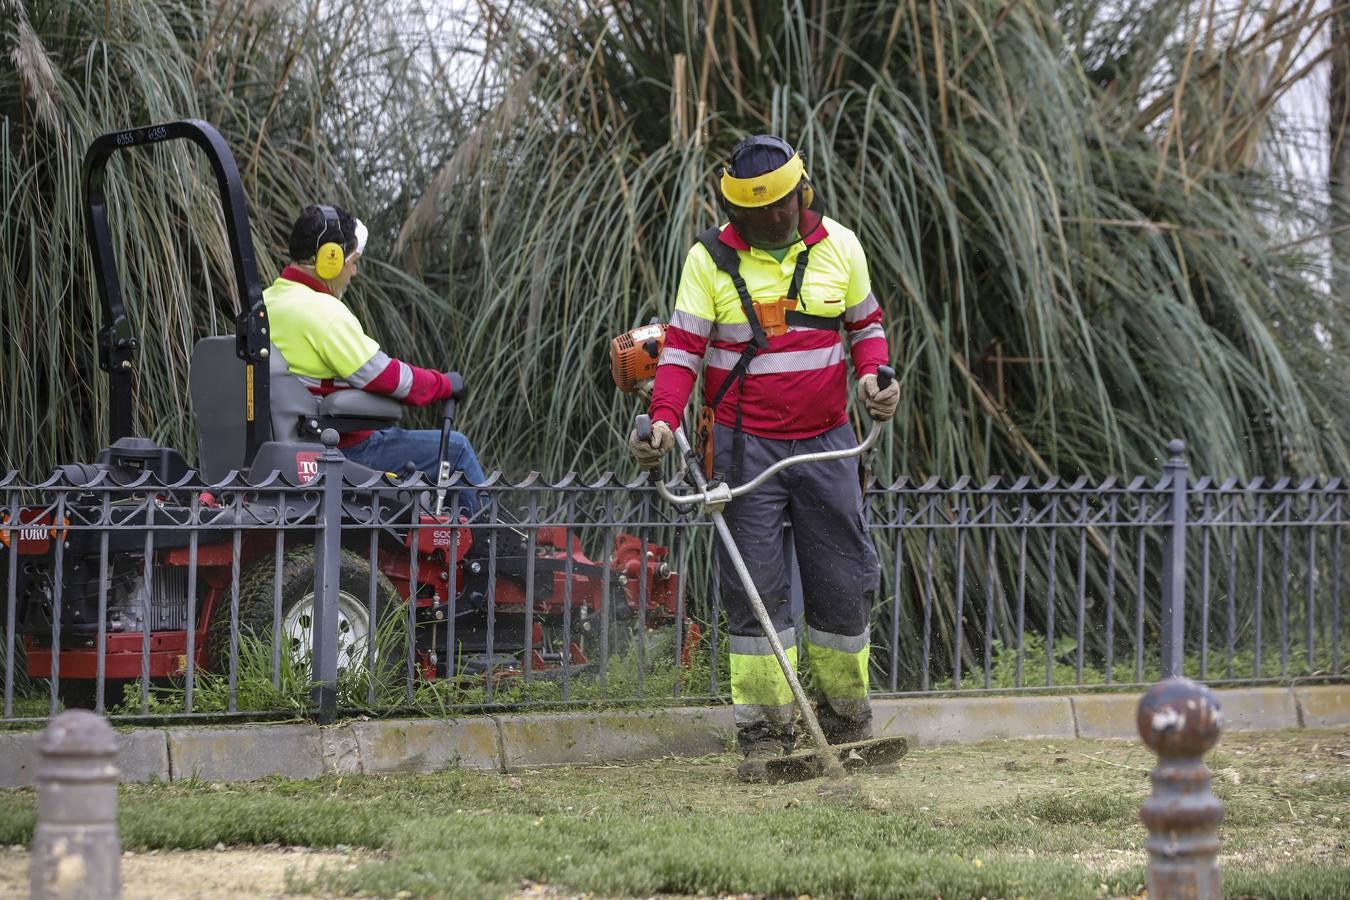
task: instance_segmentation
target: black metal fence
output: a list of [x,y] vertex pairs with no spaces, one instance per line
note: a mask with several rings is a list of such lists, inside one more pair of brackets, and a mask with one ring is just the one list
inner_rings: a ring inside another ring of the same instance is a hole
[[[344,483],[339,453],[331,450],[300,462],[303,482],[201,484],[193,475],[166,486],[146,475],[118,481],[107,470],[68,468],[42,484],[25,483],[12,473],[0,482],[0,601],[3,605],[3,719],[43,719],[65,705],[89,705],[117,716],[190,717],[305,713],[329,721],[343,710],[453,710],[724,698],[727,692],[724,636],[712,533],[706,518],[666,507],[647,482],[528,479],[440,491],[418,479]],[[1029,691],[1099,685],[1143,685],[1175,672],[1217,683],[1338,679],[1348,674],[1340,655],[1342,544],[1347,488],[1341,480],[1223,482],[1190,476],[1176,441],[1160,474],[1130,480],[900,481],[869,485],[865,502],[884,571],[875,610],[871,659],[874,692],[894,694],[981,690]],[[477,498],[481,507],[454,524],[448,513]]]

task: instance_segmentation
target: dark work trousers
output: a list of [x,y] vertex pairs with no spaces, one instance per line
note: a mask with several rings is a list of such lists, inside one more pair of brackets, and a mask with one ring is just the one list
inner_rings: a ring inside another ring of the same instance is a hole
[[[802,585],[806,630],[805,640],[818,714],[827,732],[847,733],[871,722],[867,692],[867,661],[871,604],[879,585],[879,560],[866,528],[856,458],[791,466],[724,508],[725,519],[790,660],[796,665],[797,635],[790,604],[790,574],[784,553],[783,526],[789,522]],[[791,693],[726,550],[718,541],[720,581],[730,636],[732,694],[738,735],[743,748],[760,740],[775,739],[791,745],[794,708]],[[851,427],[847,423],[815,437],[795,440],[774,440],[745,434],[741,484],[748,481],[780,459],[795,455],[857,446]],[[731,472],[733,430],[717,424],[714,433],[715,472]]]

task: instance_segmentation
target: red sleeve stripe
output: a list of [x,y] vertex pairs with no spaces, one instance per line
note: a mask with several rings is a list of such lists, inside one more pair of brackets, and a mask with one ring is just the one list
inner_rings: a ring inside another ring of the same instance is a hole
[[408,371],[410,384],[406,396],[401,399],[409,405],[422,406],[445,399],[450,396],[451,386],[448,377],[440,372],[402,363],[403,368]]
[[658,366],[653,393],[653,397],[649,410],[651,417],[655,420],[666,422],[673,429],[680,423],[689,398],[697,379],[697,374],[689,369],[678,365]]
[[401,370],[402,365],[399,361],[387,358],[387,363],[376,376],[358,387],[369,392],[389,396],[396,396],[396,392],[401,384]]
[[672,347],[701,355],[708,342],[709,338],[672,326],[667,331],[665,345],[666,349]]

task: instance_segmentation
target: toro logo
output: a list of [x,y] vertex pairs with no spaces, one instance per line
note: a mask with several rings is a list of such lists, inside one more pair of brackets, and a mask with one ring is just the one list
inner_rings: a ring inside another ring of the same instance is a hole
[[306,484],[316,479],[319,474],[319,451],[296,452],[296,464],[299,482],[301,484]]
[[18,522],[11,525],[11,518],[8,514],[0,515],[0,545],[10,547],[12,540],[19,555],[42,555],[49,551],[49,541],[54,538],[65,540],[65,530],[53,527],[47,510],[36,508],[28,508],[20,511]]

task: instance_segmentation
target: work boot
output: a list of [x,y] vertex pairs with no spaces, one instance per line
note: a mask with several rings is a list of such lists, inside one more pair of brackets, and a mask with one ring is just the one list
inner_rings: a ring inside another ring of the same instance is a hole
[[737,767],[737,776],[741,781],[751,783],[761,783],[767,781],[767,763],[784,755],[785,748],[781,740],[774,738],[768,738],[759,740],[744,746],[744,757]]
[[835,714],[822,704],[818,711],[818,719],[828,743],[832,745],[870,740],[873,736],[870,711],[863,719],[849,719]]

